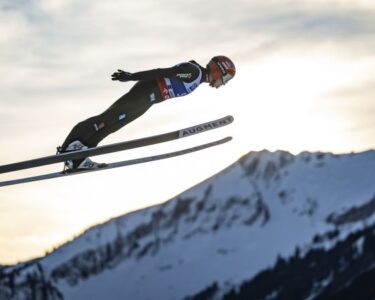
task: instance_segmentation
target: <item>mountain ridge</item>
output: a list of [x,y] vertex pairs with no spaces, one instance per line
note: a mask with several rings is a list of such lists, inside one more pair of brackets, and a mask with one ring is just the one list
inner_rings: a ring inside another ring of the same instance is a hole
[[[337,154],[318,152],[303,152],[295,156],[285,151],[264,151],[250,152],[220,172],[164,203],[114,218],[105,223],[91,227],[71,242],[65,244],[45,257],[35,260],[29,266],[27,263],[0,269],[0,292],[15,290],[20,294],[30,294],[32,288],[26,284],[28,274],[37,274],[34,282],[48,284],[39,290],[46,290],[57,299],[62,295],[69,299],[101,299],[107,295],[114,295],[114,300],[119,294],[135,299],[162,299],[182,299],[208,289],[218,299],[245,281],[277,262],[279,258],[293,256],[296,246],[312,250],[314,245],[328,243],[331,248],[341,239],[345,239],[353,231],[360,229],[364,220],[370,224],[374,223],[373,212],[375,189],[372,178],[375,178],[375,151],[371,150],[357,154]],[[15,273],[16,268],[24,268],[12,277],[24,288],[16,289],[17,283],[9,284],[9,274]],[[328,238],[335,228],[345,228],[337,235],[333,234],[333,241]],[[104,285],[102,289],[92,292],[99,285]],[[128,278],[123,283],[120,278]]]

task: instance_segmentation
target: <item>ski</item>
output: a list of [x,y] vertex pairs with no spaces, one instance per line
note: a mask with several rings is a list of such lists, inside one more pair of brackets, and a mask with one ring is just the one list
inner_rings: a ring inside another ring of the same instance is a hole
[[175,157],[190,153],[196,152],[205,149],[215,146],[223,144],[232,140],[232,137],[226,137],[226,138],[212,142],[189,148],[173,152],[166,153],[152,156],[128,160],[121,161],[107,164],[106,167],[87,170],[72,172],[58,172],[41,175],[18,179],[11,180],[0,182],[0,187],[14,185],[23,183],[32,182],[74,175],[85,174],[93,172],[112,169],[127,166],[139,164],[154,161]]
[[234,119],[232,116],[227,116],[222,118],[205,123],[182,129],[166,133],[118,143],[95,147],[84,150],[58,154],[39,158],[5,165],[0,166],[0,174],[15,171],[36,167],[43,166],[66,161],[69,160],[74,160],[84,158],[90,156],[94,156],[106,154],[114,152],[142,147],[175,140],[187,137],[231,124]]

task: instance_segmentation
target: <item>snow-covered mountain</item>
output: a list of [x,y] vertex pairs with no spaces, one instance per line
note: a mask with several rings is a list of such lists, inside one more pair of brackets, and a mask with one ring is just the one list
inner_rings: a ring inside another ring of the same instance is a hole
[[128,214],[92,228],[77,238],[57,249],[45,257],[14,266],[0,267],[0,299],[196,299],[329,299],[350,294],[348,287],[365,282],[375,271],[375,150],[356,154],[336,155],[325,153],[302,153],[296,156],[284,151],[269,152],[251,152],[218,174],[163,204]]

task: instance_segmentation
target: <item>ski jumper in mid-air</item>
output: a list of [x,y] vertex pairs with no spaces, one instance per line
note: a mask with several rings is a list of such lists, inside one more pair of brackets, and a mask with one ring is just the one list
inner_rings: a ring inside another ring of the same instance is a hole
[[[229,58],[224,56],[215,56],[209,62],[205,68],[201,66],[195,61],[184,62],[170,68],[161,68],[145,71],[135,73],[131,73],[120,70],[112,74],[112,80],[124,82],[129,81],[138,81],[128,92],[120,98],[101,114],[90,118],[77,124],[72,130],[65,140],[62,146],[58,148],[58,153],[62,153],[81,150],[94,147],[107,136],[144,114],[153,104],[161,102],[171,98],[184,96],[194,91],[201,83],[206,82],[212,87],[218,88],[226,83],[234,77],[236,71],[235,66]],[[69,170],[80,170],[104,167],[106,164],[97,163],[86,157],[87,158],[76,160],[72,160],[65,162],[65,168]]]

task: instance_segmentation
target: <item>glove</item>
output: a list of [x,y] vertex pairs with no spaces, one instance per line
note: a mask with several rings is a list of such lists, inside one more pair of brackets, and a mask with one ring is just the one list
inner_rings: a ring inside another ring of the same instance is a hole
[[124,82],[132,80],[132,73],[124,71],[119,69],[118,71],[112,74],[112,80],[115,81],[119,81]]

